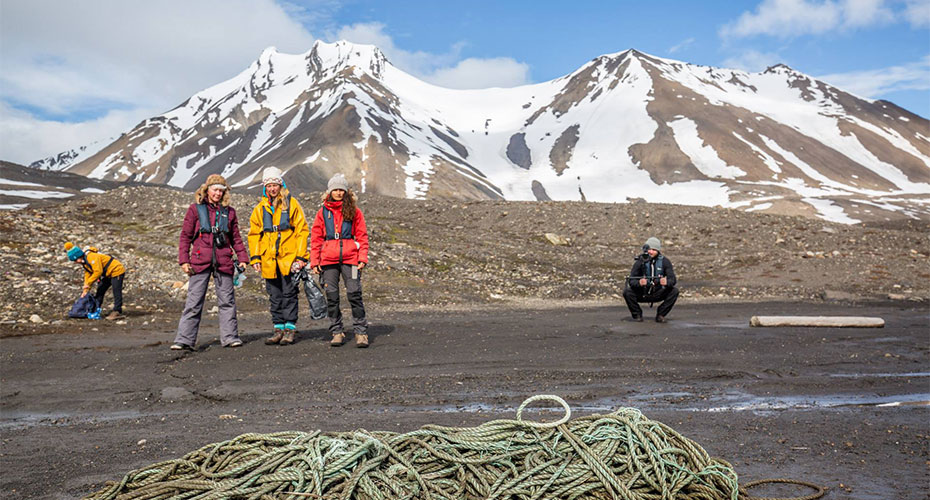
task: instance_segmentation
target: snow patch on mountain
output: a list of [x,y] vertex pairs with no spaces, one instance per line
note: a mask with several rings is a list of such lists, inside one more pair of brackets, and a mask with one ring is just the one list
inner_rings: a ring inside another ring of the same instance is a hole
[[745,175],[744,171],[736,167],[729,165],[719,157],[713,147],[707,144],[700,138],[696,123],[692,120],[683,117],[668,124],[674,132],[676,142],[680,148],[692,161],[697,169],[709,178],[719,178],[734,179]]

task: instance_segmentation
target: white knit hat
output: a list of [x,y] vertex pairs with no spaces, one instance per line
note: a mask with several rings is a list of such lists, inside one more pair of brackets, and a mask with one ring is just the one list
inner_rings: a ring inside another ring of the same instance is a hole
[[339,190],[348,191],[348,183],[343,173],[337,173],[328,181],[327,192],[330,192],[334,190]]
[[283,185],[283,172],[279,168],[275,167],[268,167],[263,170],[262,181],[262,185],[275,184]]

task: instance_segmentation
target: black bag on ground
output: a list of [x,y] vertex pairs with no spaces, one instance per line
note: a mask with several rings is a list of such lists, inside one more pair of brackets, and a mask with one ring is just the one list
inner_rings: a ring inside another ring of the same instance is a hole
[[327,315],[327,304],[325,296],[315,281],[309,276],[305,266],[300,272],[298,276],[299,281],[302,281],[303,289],[310,307],[311,319],[315,320],[324,319]]
[[84,296],[79,298],[73,305],[67,315],[71,318],[87,318],[89,314],[96,312],[99,306],[94,295],[89,293]]

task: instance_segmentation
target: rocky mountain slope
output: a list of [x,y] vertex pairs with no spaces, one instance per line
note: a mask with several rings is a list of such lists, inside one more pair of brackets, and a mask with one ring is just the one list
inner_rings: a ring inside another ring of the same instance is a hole
[[[412,200],[367,194],[361,202],[371,234],[370,268],[365,271],[365,297],[374,312],[388,308],[425,307],[473,307],[489,303],[545,303],[558,306],[575,300],[617,305],[619,319],[626,313],[620,296],[624,280],[643,241],[654,234],[662,238],[665,253],[675,265],[684,301],[785,300],[926,300],[930,295],[930,253],[926,222],[902,221],[891,227],[834,224],[797,216],[780,216],[727,209],[644,203],[543,202]],[[67,260],[61,246],[68,241],[115,254],[128,268],[125,293],[130,324],[157,322],[169,330],[175,326],[186,294],[186,278],[176,265],[177,238],[191,194],[161,187],[125,186],[107,192],[15,211],[0,211],[0,321],[2,336],[69,328],[62,317],[80,292],[81,269]],[[237,293],[239,310],[267,313],[267,297],[260,280],[252,273]],[[233,205],[247,215],[257,198],[233,192]],[[316,210],[315,193],[296,195],[308,212]],[[308,306],[301,298],[302,316]]]
[[212,173],[222,173],[238,186],[256,189],[262,166],[282,167],[289,185],[305,190],[320,189],[331,174],[342,171],[361,192],[420,199],[580,200],[621,203],[633,199],[818,217],[843,223],[904,218],[930,218],[930,122],[891,103],[859,98],[780,64],[759,74],[694,65],[629,50],[597,57],[569,75],[543,83],[507,89],[453,90],[431,86],[395,68],[376,47],[339,42],[331,44],[318,42],[306,54],[290,55],[268,49],[242,74],[196,94],[170,112],[147,119],[103,148],[98,145],[36,162],[34,166],[78,173],[94,178],[151,182],[192,189]]
[[47,204],[57,200],[80,198],[89,194],[101,193],[122,186],[124,182],[93,179],[81,175],[69,173],[44,171],[5,161],[0,161],[0,210],[20,209],[30,205]]

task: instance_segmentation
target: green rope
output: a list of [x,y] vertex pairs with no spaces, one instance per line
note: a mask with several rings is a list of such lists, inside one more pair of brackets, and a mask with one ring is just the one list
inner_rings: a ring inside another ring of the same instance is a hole
[[[542,499],[681,500],[744,500],[750,497],[739,488],[736,472],[729,463],[711,457],[698,445],[660,422],[649,420],[634,408],[623,408],[607,415],[593,415],[570,420],[571,410],[562,398],[544,395],[531,397],[518,408],[516,420],[495,420],[470,429],[429,425],[408,433],[358,431],[335,433],[282,432],[269,434],[244,434],[225,442],[210,444],[179,459],[162,462],[129,473],[119,482],[112,482],[86,499],[242,499],[389,500],[538,500]],[[546,423],[523,420],[522,413],[529,404],[541,400],[556,401],[566,410],[560,420]]]

